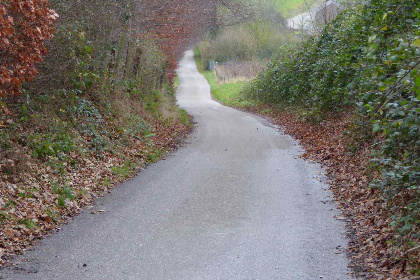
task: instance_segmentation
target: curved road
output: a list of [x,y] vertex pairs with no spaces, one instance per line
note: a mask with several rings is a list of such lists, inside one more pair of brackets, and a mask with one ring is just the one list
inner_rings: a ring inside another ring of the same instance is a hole
[[318,167],[298,158],[300,149],[293,139],[280,133],[277,128],[261,118],[223,106],[212,100],[206,80],[197,72],[191,50],[180,63],[179,74],[181,81],[177,94],[179,104],[195,117],[198,125],[193,134],[189,137],[188,144],[164,160],[150,166],[134,179],[121,185],[105,197],[98,199],[93,209],[106,210],[103,215],[93,215],[87,210],[59,232],[44,240],[36,249],[16,259],[20,269],[1,271],[3,279],[165,279],[227,280],[314,279],[348,279],[347,261],[344,251],[346,246],[344,223],[334,219],[334,215],[339,215],[325,184],[320,182]]

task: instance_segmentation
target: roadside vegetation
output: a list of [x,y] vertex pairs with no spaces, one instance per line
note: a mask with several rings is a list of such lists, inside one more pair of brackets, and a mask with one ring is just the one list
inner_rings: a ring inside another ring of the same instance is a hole
[[[19,0],[0,4],[1,25],[0,90],[0,206],[0,265],[6,264],[8,256],[19,253],[48,232],[78,213],[98,196],[107,192],[119,182],[133,176],[143,167],[158,160],[169,151],[177,147],[180,140],[191,128],[190,117],[176,106],[174,94],[177,83],[172,83],[173,73],[168,59],[176,53],[176,43],[172,49],[164,48],[162,42],[150,35],[153,27],[140,21],[143,16],[141,7],[131,1],[88,1],[73,3],[62,1],[39,1],[39,6],[29,1]],[[41,63],[47,49],[48,54]],[[153,12],[149,6],[149,14]]]
[[[324,27],[320,34],[281,45],[279,51],[259,75],[242,89],[214,96],[224,104],[244,108],[263,114],[284,127],[291,134],[301,141],[308,151],[302,156],[314,159],[327,165],[329,175],[333,180],[332,189],[350,224],[350,236],[349,253],[352,257],[356,274],[373,279],[401,279],[410,275],[419,275],[420,205],[420,158],[420,76],[419,72],[420,54],[420,6],[417,1],[407,0],[401,1],[387,0],[369,2],[344,11],[331,23]],[[214,84],[214,77],[206,73],[213,90],[221,86],[227,90],[227,85]]]
[[[214,71],[206,70],[202,60],[199,54],[198,46],[194,50],[194,55],[198,71],[203,74],[206,79],[210,85],[213,97],[223,104],[228,106],[239,107],[250,105],[251,103],[241,99],[237,97],[241,91],[247,83],[242,81],[231,82],[225,83],[218,82]],[[242,103],[245,102],[245,104]]]
[[[205,72],[205,73],[214,87],[213,94],[221,98],[224,98],[218,92],[222,90],[227,94],[231,91],[227,88],[234,90],[238,90],[248,81],[256,77],[259,72],[266,66],[272,56],[276,54],[281,46],[296,40],[294,32],[286,28],[286,23],[285,19],[278,9],[278,1],[265,1],[249,1],[248,9],[233,21],[220,16],[221,20],[217,26],[211,29],[200,43],[196,47],[196,54],[199,53],[199,58],[204,70],[208,70],[212,67],[211,72]],[[224,14],[223,10],[218,13]],[[227,85],[218,87],[223,84]]]

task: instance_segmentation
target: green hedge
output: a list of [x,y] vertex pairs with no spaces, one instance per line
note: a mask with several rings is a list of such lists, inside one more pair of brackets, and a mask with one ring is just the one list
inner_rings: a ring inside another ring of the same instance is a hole
[[419,194],[420,178],[420,76],[419,72],[420,54],[420,2],[413,0],[372,0],[351,10],[343,11],[337,19],[322,30],[322,34],[305,40],[298,45],[282,47],[279,54],[249,87],[244,92],[249,98],[268,103],[274,103],[303,108],[311,116],[322,118],[323,113],[340,110],[350,105],[357,108],[359,132],[364,137],[374,137],[378,139],[373,161],[381,177],[371,183],[371,187],[380,188],[388,197],[391,203],[396,196],[410,197],[403,208],[390,203],[391,207],[399,207],[398,214],[394,216],[392,225],[400,230],[401,235],[409,233],[420,220]]

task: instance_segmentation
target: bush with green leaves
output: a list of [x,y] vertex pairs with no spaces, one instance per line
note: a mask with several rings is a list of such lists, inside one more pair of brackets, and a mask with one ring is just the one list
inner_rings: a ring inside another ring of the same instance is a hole
[[325,112],[338,111],[350,106],[354,107],[358,117],[359,137],[372,138],[377,139],[373,159],[379,177],[371,183],[371,187],[380,189],[388,197],[390,210],[394,213],[392,225],[398,229],[401,234],[411,234],[416,238],[420,237],[412,230],[420,221],[420,92],[420,2],[412,0],[371,0],[353,9],[342,12],[335,21],[325,27],[320,36],[311,37],[296,45],[283,46],[277,57],[270,62],[267,68],[244,91],[245,95],[254,100],[265,103],[272,103],[302,108],[311,117],[321,118]]
[[[365,124],[370,124],[374,133],[384,137],[384,141],[378,141],[379,149],[375,156],[376,165],[382,176],[373,182],[372,186],[384,190],[390,200],[399,197],[408,196],[412,198],[409,204],[404,206],[403,212],[393,216],[393,226],[399,229],[401,234],[406,234],[412,231],[413,226],[420,223],[420,205],[419,201],[420,193],[420,74],[419,70],[420,58],[420,4],[416,1],[407,0],[403,1],[373,1],[366,7],[365,16],[373,19],[369,30],[369,36],[365,51],[365,58],[368,62],[362,72],[362,80],[361,95],[359,99],[359,110]],[[396,212],[394,208],[402,206],[391,204],[391,211]]]
[[272,60],[268,66],[250,86],[247,91],[248,95],[252,98],[266,103],[282,103],[306,108],[308,112],[317,112],[325,110],[338,110],[344,105],[354,102],[355,94],[351,87],[351,83],[354,78],[356,70],[354,66],[361,57],[363,52],[360,46],[366,36],[361,30],[361,25],[355,18],[359,10],[342,13],[337,20],[325,28],[319,37],[311,37],[295,45],[286,45],[281,47],[277,57]]

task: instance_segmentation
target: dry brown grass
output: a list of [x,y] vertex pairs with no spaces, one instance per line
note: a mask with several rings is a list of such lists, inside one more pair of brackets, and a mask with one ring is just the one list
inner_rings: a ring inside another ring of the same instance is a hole
[[225,63],[221,64],[216,64],[214,70],[217,82],[222,84],[227,83],[239,81],[248,81],[256,77],[257,75],[262,69],[266,63],[255,60],[250,61],[246,61],[242,62],[234,61],[229,61]]

